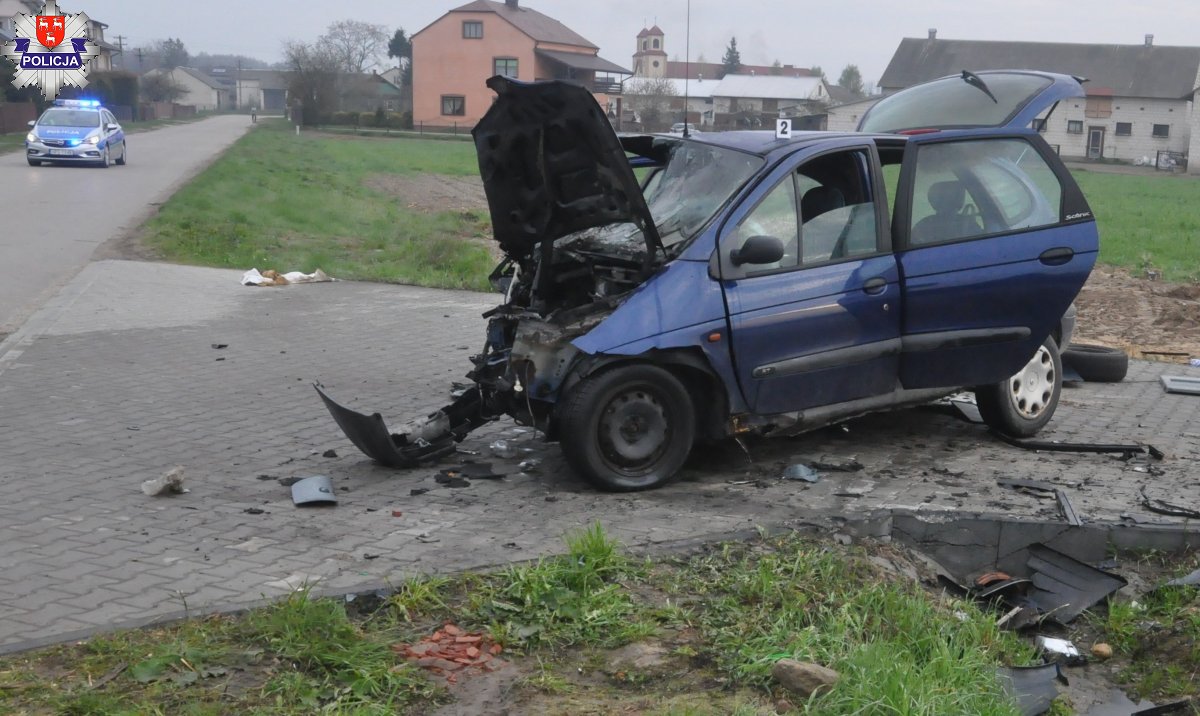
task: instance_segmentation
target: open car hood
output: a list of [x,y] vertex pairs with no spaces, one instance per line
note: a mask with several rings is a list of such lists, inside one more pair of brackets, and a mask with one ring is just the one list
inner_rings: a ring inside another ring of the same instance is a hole
[[648,255],[661,245],[651,214],[623,149],[609,121],[591,93],[583,87],[562,81],[524,82],[497,75],[486,82],[499,96],[472,132],[496,239],[506,254],[517,259],[529,258],[540,241],[552,242],[574,232],[621,222],[635,223],[646,237]]

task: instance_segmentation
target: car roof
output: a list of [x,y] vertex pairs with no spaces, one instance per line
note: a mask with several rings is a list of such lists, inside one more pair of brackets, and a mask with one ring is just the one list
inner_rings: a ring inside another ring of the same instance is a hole
[[[739,130],[735,131],[707,132],[690,135],[687,140],[709,145],[765,156],[782,149],[792,149],[816,142],[847,138],[872,139],[885,137],[894,140],[904,140],[902,135],[878,135],[853,132],[811,131],[794,131],[790,139],[777,139],[774,132],[769,130]],[[680,141],[679,135],[658,135]]]

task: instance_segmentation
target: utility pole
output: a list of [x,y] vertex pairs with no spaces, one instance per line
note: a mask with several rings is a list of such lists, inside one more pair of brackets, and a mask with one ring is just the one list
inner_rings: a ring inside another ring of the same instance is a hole
[[243,65],[242,60],[239,56],[238,62],[235,89],[235,101],[237,111],[242,109],[241,95],[242,77],[242,67]]
[[144,52],[143,48],[136,48],[136,53],[138,60],[138,72],[141,73],[144,69],[144,64],[143,60]]
[[121,65],[122,69],[127,69],[125,60],[123,52],[124,52],[123,43],[125,36],[119,34],[116,38],[118,42],[119,50],[118,54],[121,58]]

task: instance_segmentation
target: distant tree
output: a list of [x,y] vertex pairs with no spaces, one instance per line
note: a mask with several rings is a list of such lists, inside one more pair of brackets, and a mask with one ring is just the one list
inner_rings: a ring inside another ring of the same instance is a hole
[[776,58],[771,66],[771,75],[782,75],[782,63]]
[[159,66],[164,69],[172,69],[182,66],[187,66],[189,61],[189,54],[182,40],[177,38],[169,38],[158,44]]
[[728,74],[737,74],[742,67],[742,63],[739,51],[737,47],[736,37],[732,37],[729,44],[722,59],[722,77]]
[[315,125],[336,107],[339,97],[338,79],[342,68],[342,60],[328,44],[319,42],[311,44],[291,42],[284,46],[284,55],[287,68],[290,72],[288,90],[293,100],[300,103],[301,109],[300,121],[305,125]]
[[186,88],[174,81],[169,71],[164,71],[145,75],[140,78],[140,97],[145,100],[153,102],[172,102],[181,98],[187,93]]
[[652,131],[664,128],[671,120],[671,104],[675,97],[676,89],[674,81],[667,78],[640,78],[625,83],[624,92],[626,106],[639,114],[644,128]]
[[855,96],[860,97],[864,95],[864,86],[862,76],[858,67],[853,64],[848,64],[842,71],[839,77],[838,85],[851,91]]
[[411,39],[407,37],[406,31],[402,28],[396,30],[392,38],[388,43],[387,54],[389,58],[402,59],[411,59],[412,53],[412,48]]
[[342,71],[349,73],[364,73],[374,65],[389,47],[389,40],[384,26],[355,20],[342,20],[329,25],[326,33],[318,41],[336,60]]
[[824,72],[822,67],[819,65],[815,65],[809,68],[809,70],[813,75],[827,81],[827,78]]

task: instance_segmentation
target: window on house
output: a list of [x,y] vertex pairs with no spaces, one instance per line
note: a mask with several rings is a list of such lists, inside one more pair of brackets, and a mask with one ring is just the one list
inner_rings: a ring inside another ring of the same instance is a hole
[[493,74],[506,76],[514,78],[518,78],[518,60],[515,58],[495,58]]
[[1067,132],[1074,134],[1083,134],[1083,122],[1080,120],[1068,120],[1067,125]]
[[1035,118],[1032,123],[1032,127],[1035,131],[1039,132],[1043,132],[1047,131],[1047,118]]
[[1152,136],[1158,138],[1165,138],[1169,137],[1170,125],[1166,124],[1153,124]]
[[442,96],[442,115],[451,116],[465,116],[465,98],[462,96],[448,96]]
[[463,21],[463,38],[468,39],[483,39],[483,25],[482,21]]
[[1115,133],[1118,136],[1132,136],[1132,123],[1128,122],[1117,122]]
[[1086,98],[1085,116],[1089,118],[1106,118],[1111,116],[1112,112],[1112,97],[1096,96]]

